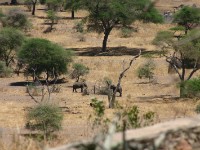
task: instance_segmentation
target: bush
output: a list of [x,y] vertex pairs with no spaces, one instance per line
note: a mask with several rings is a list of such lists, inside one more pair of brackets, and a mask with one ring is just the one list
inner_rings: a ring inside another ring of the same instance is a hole
[[149,83],[150,81],[153,77],[154,74],[153,71],[155,69],[155,65],[152,61],[148,61],[148,62],[138,68],[137,72],[137,76],[141,79],[142,78],[148,78],[149,79]]
[[59,130],[61,129],[61,125],[63,118],[63,114],[61,109],[57,106],[50,104],[41,104],[30,110],[29,111],[27,115],[27,122],[26,126],[28,129],[35,130],[43,131],[44,139],[45,139],[51,135],[51,133],[57,130]]
[[89,68],[84,65],[79,63],[75,63],[74,65],[73,63],[73,71],[71,75],[71,76],[73,79],[76,78],[78,83],[80,77],[85,75],[89,73]]
[[81,20],[80,22],[77,22],[74,27],[74,28],[76,31],[77,32],[83,33],[84,31],[84,24]]
[[11,76],[13,72],[14,71],[10,68],[6,66],[5,62],[0,61],[0,77],[2,78],[7,77],[11,77]]
[[133,29],[127,28],[128,27],[123,27],[121,30],[121,37],[126,38],[131,37],[132,33],[133,33]]
[[113,84],[112,83],[112,80],[110,78],[106,77],[105,77],[102,82],[102,84],[100,88],[99,89],[98,94],[103,95],[107,95],[113,90],[109,89],[109,85]]
[[14,8],[16,9],[12,9],[8,12],[9,13],[3,16],[5,17],[1,17],[1,21],[3,26],[6,27],[13,27],[19,29],[25,29],[25,30],[29,28],[30,26],[30,22],[29,24],[28,17],[19,9]]
[[182,90],[184,97],[192,98],[195,97],[200,97],[200,76],[199,78],[195,78],[190,80],[188,80],[182,83],[181,82],[181,86],[180,84],[181,88],[183,88],[183,92]]

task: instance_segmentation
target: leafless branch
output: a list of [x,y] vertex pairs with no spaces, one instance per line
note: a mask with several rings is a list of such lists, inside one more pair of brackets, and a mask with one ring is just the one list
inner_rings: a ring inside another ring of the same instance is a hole
[[108,95],[109,105],[109,108],[113,108],[114,106],[116,94],[118,88],[120,87],[121,81],[124,76],[125,73],[127,73],[125,72],[129,70],[132,64],[141,54],[141,49],[138,54],[138,55],[135,56],[131,59],[128,67],[124,69],[123,70],[120,74],[119,76],[118,83],[115,90],[112,95],[112,96],[111,98],[109,93]]

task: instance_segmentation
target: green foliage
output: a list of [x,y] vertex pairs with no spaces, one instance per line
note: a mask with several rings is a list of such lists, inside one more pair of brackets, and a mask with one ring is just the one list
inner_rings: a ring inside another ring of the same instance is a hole
[[73,55],[72,51],[66,50],[58,45],[51,42],[47,40],[38,38],[33,38],[28,40],[27,40],[25,44],[22,47],[18,54],[19,59],[25,64],[27,64],[27,70],[30,74],[32,71],[32,69],[36,69],[36,72],[34,72],[38,75],[42,73],[42,72],[46,72],[47,76],[55,75],[57,76],[59,75],[67,72],[67,68],[68,64],[72,61],[72,57]]
[[83,33],[84,31],[84,23],[81,21],[76,23],[74,29],[75,27],[76,32],[78,32]]
[[46,0],[39,0],[40,2],[40,4],[44,5],[46,2]]
[[76,78],[78,83],[80,76],[83,76],[89,73],[89,68],[84,65],[79,63],[75,63],[74,65],[73,63],[73,70],[72,75],[71,73],[72,78]]
[[126,109],[123,113],[123,118],[127,118],[127,128],[130,129],[135,128],[139,128],[143,126],[146,126],[153,122],[155,117],[155,112],[150,111],[142,115],[141,116],[140,111],[138,107],[139,106],[133,106],[127,110]]
[[0,17],[0,21],[1,21],[3,26],[6,27],[11,27],[19,29],[25,29],[25,30],[29,28],[30,26],[30,22],[29,24],[28,18],[24,12],[23,12],[19,9],[13,8],[15,9],[8,10],[10,11],[6,14],[3,15],[5,16]]
[[49,10],[53,10],[56,11],[60,6],[61,8],[61,6],[64,1],[65,0],[46,0],[46,4],[47,4]]
[[153,72],[155,68],[155,65],[151,60],[149,61],[143,65],[139,67],[137,71],[137,75],[140,79],[143,78],[148,78],[150,82],[150,79],[152,79],[154,74]]
[[83,8],[83,1],[81,0],[66,0],[65,3],[65,9],[68,10],[73,11],[71,10],[76,11],[79,9]]
[[[155,116],[155,112],[149,111],[145,113],[140,113],[139,107],[134,105],[134,106],[126,108],[122,107],[118,102],[116,105],[117,107],[117,109],[115,113],[120,115],[120,118],[118,122],[117,123],[117,130],[120,131],[123,129],[123,123],[124,121],[127,122],[126,128],[128,129],[139,128],[145,126],[147,126],[154,122]],[[92,99],[92,101],[90,104],[90,106],[92,106],[94,111],[94,115],[91,115],[90,114],[89,119],[93,121],[93,127],[101,127],[105,130],[102,131],[106,131],[108,130],[108,126],[110,122],[110,119],[106,118],[105,115],[105,107],[103,102],[98,100],[95,98],[96,99]],[[93,118],[91,117],[93,116]]]
[[95,98],[91,100],[91,104],[89,104],[93,107],[94,111],[94,114],[98,117],[103,117],[103,116],[105,113],[105,107],[103,101],[100,101],[96,98]]
[[174,34],[172,32],[168,31],[161,31],[159,32],[158,32],[152,43],[153,44],[159,46],[165,44],[171,44],[173,41]]
[[58,17],[55,11],[53,10],[49,10],[45,13],[47,13],[47,19],[48,19],[53,23],[55,23],[58,19]]
[[184,31],[186,29],[182,26],[176,26],[171,28],[170,29],[170,30],[175,31]]
[[196,107],[195,112],[199,114],[200,112],[200,105],[199,103]]
[[185,6],[174,15],[174,22],[178,23],[180,25],[185,26],[183,27],[188,28],[189,23],[200,23],[200,8],[196,8],[187,6]]
[[[108,37],[113,28],[117,26],[120,27],[129,25],[133,22],[138,19],[145,19],[149,21],[147,22],[158,22],[158,19],[153,18],[158,15],[156,13],[154,10],[154,15],[148,15],[148,17],[149,18],[145,17],[142,16],[147,16],[143,14],[148,14],[151,9],[152,12],[153,7],[153,3],[149,0],[139,0],[141,1],[135,0],[111,0],[107,1],[103,0],[92,0],[94,1],[88,0],[84,0],[84,4],[89,13],[88,17],[86,18],[88,23],[88,29],[91,31],[95,31],[99,33],[104,33],[104,39],[103,44],[102,51],[106,51],[106,46]],[[152,8],[150,9],[147,8],[150,7]]]
[[44,135],[44,137],[48,137],[53,132],[61,129],[61,124],[63,119],[63,115],[62,111],[58,106],[50,104],[41,104],[28,111],[27,118],[27,123],[26,127],[30,129],[35,130],[43,131]]
[[121,30],[121,37],[126,38],[131,37],[132,33],[133,33],[133,29],[127,28],[128,27],[123,27]]
[[53,10],[49,10],[45,13],[47,13],[47,18],[50,22],[50,28],[52,31],[53,28],[53,24],[54,26],[55,22],[56,24],[59,18],[57,15],[57,13]]
[[150,22],[159,23],[163,23],[164,22],[164,18],[163,17],[158,11],[158,10],[153,7],[153,3],[152,5],[151,3],[149,7],[147,7],[147,10],[143,12],[139,18],[143,20],[143,22]]
[[12,63],[15,57],[15,52],[23,43],[25,38],[24,38],[23,34],[19,31],[13,28],[9,28],[5,27],[7,28],[2,28],[0,31],[0,59],[4,61],[5,61],[7,67]]
[[180,86],[183,88],[182,95],[185,97],[193,98],[194,97],[200,97],[200,78],[193,78],[195,79],[188,80],[184,82],[182,82]]
[[10,68],[6,66],[5,62],[0,61],[0,77],[2,78],[7,77],[11,77],[11,75],[13,72],[14,71]]

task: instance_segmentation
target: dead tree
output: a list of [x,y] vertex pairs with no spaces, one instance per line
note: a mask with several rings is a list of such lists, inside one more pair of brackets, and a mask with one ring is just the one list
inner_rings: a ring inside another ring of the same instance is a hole
[[138,54],[139,55],[134,56],[131,60],[128,67],[123,69],[123,70],[120,74],[119,76],[118,83],[114,92],[112,93],[110,90],[108,96],[109,108],[114,108],[114,106],[116,98],[116,93],[118,88],[120,87],[121,81],[124,76],[127,70],[128,71],[129,70],[132,64],[141,54],[141,49]]
[[[34,97],[32,93],[31,94],[29,86],[28,84],[28,80],[27,82],[27,86],[26,84],[27,90],[27,92],[33,101],[37,103],[41,103],[44,102],[45,95],[48,93],[47,103],[48,102],[52,101],[51,100],[51,94],[53,91],[55,87],[56,81],[57,83],[57,78],[54,72],[54,67],[53,70],[53,79],[50,81],[49,82],[46,78],[45,82],[47,83],[43,84],[42,84],[35,72],[37,72],[35,71],[37,70],[32,68],[33,73],[35,77],[34,83],[35,82],[40,83],[38,84],[42,86],[41,91],[41,97],[39,98]],[[49,84],[52,83],[53,81],[53,85],[51,88]],[[46,88],[46,92],[45,90]]]

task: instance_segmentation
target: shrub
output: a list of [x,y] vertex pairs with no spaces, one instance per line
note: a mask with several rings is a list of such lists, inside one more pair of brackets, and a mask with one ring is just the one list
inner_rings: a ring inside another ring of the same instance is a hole
[[182,89],[183,87],[183,92],[182,90],[184,97],[192,98],[195,97],[200,97],[200,76],[199,78],[195,78],[190,80],[188,80],[184,82],[182,82],[180,86],[181,86]]
[[89,73],[89,68],[84,65],[79,63],[75,63],[74,65],[73,63],[73,71],[71,75],[71,76],[74,80],[75,77],[78,83],[80,77],[85,75]]
[[19,31],[13,28],[12,28],[5,27],[0,30],[0,59],[4,61],[6,64],[6,66],[10,66],[13,62],[15,58],[15,54],[18,49],[20,48],[23,43],[25,39],[24,35]]
[[16,9],[12,9],[7,13],[9,14],[5,14],[4,17],[1,17],[1,21],[3,26],[6,27],[13,27],[19,29],[25,29],[25,30],[29,28],[30,26],[30,22],[29,24],[28,17],[19,9],[14,8]]
[[27,122],[26,126],[28,129],[35,130],[43,131],[44,139],[45,139],[51,135],[51,133],[57,130],[59,130],[61,129],[61,125],[63,118],[63,114],[61,109],[57,106],[50,104],[41,104],[32,109],[28,111],[27,118]]
[[0,61],[0,77],[2,78],[7,77],[11,77],[11,76],[13,72],[14,71],[10,68],[6,66],[5,62]]
[[131,37],[132,33],[133,33],[133,29],[127,28],[128,27],[123,27],[121,30],[121,37],[126,38]]
[[149,83],[150,81],[153,77],[154,74],[153,71],[155,69],[155,65],[152,61],[148,61],[148,62],[138,68],[137,72],[137,76],[141,79],[142,78],[148,78],[149,79]]
[[104,95],[108,95],[112,90],[109,89],[109,84],[110,86],[112,84],[112,80],[110,78],[106,77],[105,77],[102,82],[102,85],[99,89],[98,94]]
[[77,32],[83,33],[84,31],[84,24],[81,20],[80,22],[77,22],[74,27],[74,28],[76,31]]

